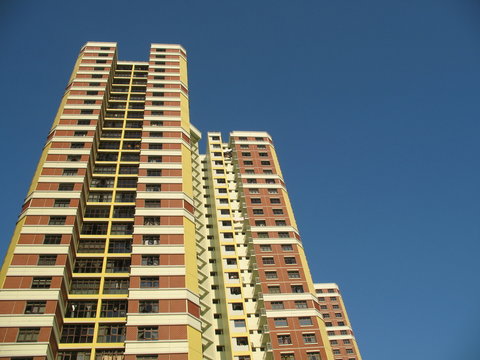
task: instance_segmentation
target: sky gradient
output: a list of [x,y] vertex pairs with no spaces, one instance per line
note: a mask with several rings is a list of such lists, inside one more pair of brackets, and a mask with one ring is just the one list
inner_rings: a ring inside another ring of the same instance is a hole
[[3,161],[0,253],[4,253],[49,129],[81,45],[88,41],[118,41],[120,60],[147,61],[149,43],[180,43],[188,50],[191,122],[205,134],[209,131],[264,130],[273,136],[315,282],[337,282],[342,291],[364,360],[447,359],[479,359],[480,309],[479,261],[480,243],[479,93],[480,75],[480,2],[472,0],[454,0],[230,1],[10,1],[0,1],[0,30],[2,78],[0,89],[2,101]]

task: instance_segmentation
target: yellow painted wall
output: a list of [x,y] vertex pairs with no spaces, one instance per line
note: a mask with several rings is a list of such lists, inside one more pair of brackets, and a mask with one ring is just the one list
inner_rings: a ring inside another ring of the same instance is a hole
[[20,221],[17,222],[10,244],[4,258],[4,262],[0,271],[0,288],[4,288],[3,287],[8,269],[12,260],[15,248],[18,242],[23,225],[26,219],[24,216]]
[[187,63],[186,59],[181,56],[180,55],[180,60],[179,65],[180,63],[180,79],[183,84],[187,89],[188,87],[188,74]]
[[180,95],[180,99],[181,119],[181,127],[188,133],[190,133],[190,128],[189,107],[189,101],[187,97],[182,93]]
[[200,331],[199,331],[195,329],[190,326],[187,327],[188,345],[189,349],[188,358],[190,360],[201,360],[203,359],[202,348],[202,339]]
[[186,278],[186,288],[198,295],[199,292],[198,283],[197,255],[196,250],[195,228],[195,224],[184,216],[184,228],[185,256]]

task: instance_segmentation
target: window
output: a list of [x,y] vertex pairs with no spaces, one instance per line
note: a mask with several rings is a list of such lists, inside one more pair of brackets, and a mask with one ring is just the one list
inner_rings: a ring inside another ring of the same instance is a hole
[[276,271],[266,271],[265,274],[266,279],[278,279],[278,276]]
[[142,341],[147,341],[158,340],[158,327],[139,327],[138,330],[137,340]]
[[303,334],[303,340],[305,344],[317,343],[316,337],[315,334]]
[[72,142],[70,148],[84,148],[85,144],[86,143],[80,142]]
[[301,277],[299,271],[288,271],[288,278],[291,279],[299,279]]
[[107,260],[106,272],[109,273],[116,273],[129,272],[130,268],[130,264],[131,262],[130,258],[111,258]]
[[249,152],[243,152],[240,154],[244,157],[251,157],[251,153]]
[[330,318],[330,314],[326,313],[322,314],[323,318]]
[[284,327],[288,326],[288,323],[287,318],[274,318],[274,323],[276,327]]
[[133,224],[131,223],[112,223],[111,231],[111,235],[131,235],[133,232]]
[[159,278],[157,277],[141,277],[140,284],[140,288],[158,288],[159,286]]
[[278,192],[278,190],[276,189],[268,189],[268,193],[271,194],[277,194]]
[[278,232],[279,239],[280,238],[288,238],[290,237],[289,232]]
[[[330,343],[332,345],[337,345],[338,343],[338,341],[336,340],[331,340]],[[333,334],[329,334],[327,335],[331,335]]]
[[96,315],[97,305],[97,301],[69,301],[66,308],[66,316],[72,318],[94,318]]
[[333,354],[336,355],[340,355],[341,353],[339,349],[333,349]]
[[63,176],[73,176],[77,175],[78,171],[78,169],[63,169]]
[[266,226],[266,221],[264,220],[255,220],[255,226]]
[[284,303],[281,301],[272,301],[271,304],[271,308],[274,310],[280,309],[284,309]]
[[147,176],[161,176],[161,170],[157,169],[147,169]]
[[284,258],[285,264],[297,264],[295,257],[286,257]]
[[67,157],[67,161],[73,162],[76,161],[80,161],[81,159],[81,155],[68,155]]
[[54,207],[69,207],[70,201],[70,199],[56,199],[54,203]]
[[302,285],[292,285],[291,288],[292,293],[304,293],[304,290]]
[[90,223],[84,223],[83,225],[81,234],[90,235],[103,235],[107,233],[107,231],[108,223],[99,223],[94,222]]
[[346,353],[349,354],[353,354],[353,352],[354,354],[353,349],[346,349]]
[[74,131],[74,136],[80,136],[82,137],[87,136],[87,131]]
[[159,304],[157,300],[141,300],[139,304],[139,312],[142,313],[158,313],[159,309]]
[[348,333],[348,331],[346,330],[341,330],[340,333],[342,335],[347,335]]
[[146,245],[156,245],[160,244],[160,235],[143,235],[143,244]]
[[123,342],[125,339],[126,329],[124,324],[117,324],[100,324],[98,332],[97,342],[104,343],[114,343]]
[[32,281],[31,289],[41,288],[45,289],[46,288],[50,288],[52,279],[51,277],[34,277]]
[[301,309],[308,308],[307,301],[303,300],[298,300],[300,301],[295,301],[295,306],[297,309]]
[[74,190],[74,184],[72,183],[60,183],[58,189],[60,191],[70,191]]
[[235,311],[239,311],[243,310],[243,304],[241,303],[232,303],[231,306],[232,306],[232,310]]
[[253,165],[253,161],[244,161],[244,165],[247,166],[252,166]]
[[60,351],[57,355],[56,360],[89,360],[91,355],[90,351]]
[[106,280],[105,278],[104,288],[103,290],[104,294],[128,294],[129,280],[128,278],[107,278]]
[[260,251],[265,252],[271,252],[272,250],[271,245],[260,245]]
[[20,328],[19,331],[17,338],[17,342],[36,342],[38,338],[40,332],[40,328]]
[[289,335],[278,335],[277,338],[279,345],[287,345],[292,344],[291,336]]
[[157,255],[143,255],[142,258],[142,262],[141,264],[145,266],[158,266],[159,264],[159,256]]
[[281,215],[283,214],[283,210],[281,209],[273,209],[273,214],[276,215]]
[[158,355],[137,355],[136,358],[136,360],[158,360]]
[[279,198],[270,198],[270,203],[273,204],[279,204],[281,203]]
[[348,339],[344,339],[346,340],[343,340],[343,344],[349,344],[352,342]]
[[101,280],[97,279],[73,278],[71,286],[71,291],[70,289],[71,294],[98,294],[100,285],[100,281]]
[[127,239],[128,240],[112,240],[111,238],[109,245],[108,252],[111,253],[130,253],[131,251],[131,241]]
[[276,294],[281,293],[280,286],[268,286],[268,292],[271,294]]
[[145,207],[148,208],[157,208],[161,207],[161,203],[160,200],[156,200],[148,199],[146,200],[145,201]]
[[289,251],[293,251],[293,246],[290,244],[285,244],[287,245],[282,245],[282,251],[286,252]]
[[93,324],[64,324],[63,329],[60,341],[62,343],[89,343],[93,342],[94,326]]
[[99,273],[102,271],[103,259],[101,258],[77,258],[74,269],[74,272],[79,273]]
[[335,317],[340,318],[342,317],[342,314],[340,313],[335,313]]
[[337,324],[339,326],[343,326],[346,324],[342,321],[338,321]]
[[60,243],[62,240],[62,235],[60,234],[47,234],[43,239],[43,243],[46,245],[55,245],[60,244]]
[[57,257],[57,255],[39,255],[39,259],[38,260],[37,265],[44,266],[55,265]]
[[251,203],[254,204],[261,204],[261,199],[259,198],[251,198]]
[[46,305],[46,301],[27,301],[26,304],[25,311],[24,309],[24,314],[44,314],[45,312]]
[[268,166],[272,165],[271,164],[270,161],[261,161],[261,165]]
[[81,239],[79,243],[78,252],[81,253],[103,253],[104,251],[105,245],[105,241],[103,240],[89,239]]
[[299,320],[300,325],[303,326],[308,326],[313,325],[312,319],[309,317],[300,317]]
[[144,225],[151,226],[156,225],[160,225],[160,217],[158,216],[154,216],[156,217],[144,217]]
[[146,191],[149,192],[157,192],[161,191],[161,185],[159,184],[147,184],[146,187]]
[[110,213],[110,207],[108,206],[87,206],[85,213],[85,218],[108,218]]
[[318,352],[308,352],[307,355],[307,360],[321,360],[320,355],[320,353]]
[[272,257],[263,257],[262,259],[262,263],[265,265],[271,265],[275,264],[274,258]]
[[285,226],[287,225],[285,220],[275,220],[275,225],[278,226]]
[[[82,119],[81,120],[77,120],[77,125],[90,125],[91,121],[92,120],[88,120]],[[89,104],[95,104],[95,100],[89,100],[85,100],[84,103],[87,104],[87,101],[88,101]]]
[[294,354],[280,354],[280,360],[295,360]]

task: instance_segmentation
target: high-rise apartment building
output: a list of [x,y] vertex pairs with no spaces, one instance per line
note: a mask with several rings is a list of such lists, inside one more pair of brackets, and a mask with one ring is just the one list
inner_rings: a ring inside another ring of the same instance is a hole
[[331,283],[314,284],[320,307],[320,311],[325,322],[327,333],[335,360],[342,360],[361,359],[360,353],[358,347],[347,313],[341,293],[337,284]]
[[[266,132],[232,132],[228,142],[223,141],[220,133],[208,133],[206,155],[199,154],[200,132],[190,123],[186,52],[180,45],[152,44],[148,62],[118,61],[116,43],[89,42],[82,48],[48,137],[14,232],[0,275],[0,358],[20,360],[191,360],[196,359],[227,360],[336,360],[318,300],[271,137]],[[357,351],[348,360],[361,358]]]

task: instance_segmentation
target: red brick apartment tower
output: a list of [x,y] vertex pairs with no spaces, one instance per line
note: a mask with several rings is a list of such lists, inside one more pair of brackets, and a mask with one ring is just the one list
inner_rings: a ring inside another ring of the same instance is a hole
[[[50,131],[20,215],[0,273],[0,360],[338,360],[360,360],[345,311],[324,312],[322,297],[317,298],[300,237],[271,137],[266,132],[233,132],[228,143],[223,143],[220,133],[208,133],[206,155],[198,154],[199,131],[190,123],[186,52],[180,45],[151,44],[148,61],[118,61],[116,43],[88,42],[80,52]],[[345,319],[332,328],[329,318]]]
[[325,321],[329,341],[331,345],[335,360],[362,360],[346,310],[341,294],[337,285],[333,283],[323,283],[321,284],[315,284],[315,288],[318,298],[322,315]]
[[200,359],[202,351],[195,241],[195,227],[192,170],[199,133],[189,122],[187,73],[185,49],[178,45],[152,44],[148,62],[117,61],[116,43],[89,42],[81,50],[44,148],[2,268],[0,280],[0,358],[22,360],[56,359],[60,360],[115,359],[168,360]]
[[330,346],[326,334],[324,322],[319,312],[319,306],[303,247],[271,137],[265,132],[232,132],[230,140],[234,161],[238,174],[237,181],[241,187],[245,216],[248,220],[247,236],[251,239],[252,253],[252,267],[258,274],[258,289],[257,298],[264,314],[270,340],[266,349],[271,351],[274,359],[285,360],[315,360],[332,358]]

